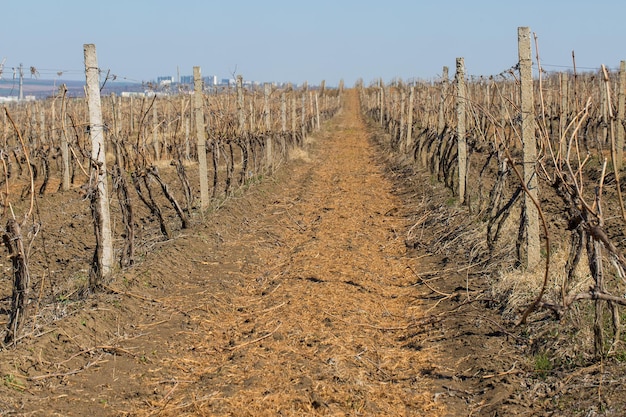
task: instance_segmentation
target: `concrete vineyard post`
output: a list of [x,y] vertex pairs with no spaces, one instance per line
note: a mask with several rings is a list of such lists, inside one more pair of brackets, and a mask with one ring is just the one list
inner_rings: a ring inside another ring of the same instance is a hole
[[600,141],[602,146],[606,146],[608,142],[608,135],[609,131],[608,127],[611,120],[609,119],[608,98],[607,86],[609,82],[608,77],[605,81],[603,77],[600,77],[599,84],[600,91],[601,97],[601,128]]
[[245,119],[244,108],[243,85],[243,79],[242,75],[238,75],[236,81],[237,108],[238,128],[238,134],[242,135],[245,130]]
[[52,146],[54,146],[56,137],[56,133],[58,132],[58,129],[56,125],[56,102],[58,98],[58,91],[57,91],[54,98],[52,99],[51,104],[51,116],[49,139]]
[[[314,100],[313,93],[312,91],[307,90],[308,95],[308,99],[309,103],[307,114],[312,116],[310,117],[313,119],[315,114],[314,104]],[[311,127],[313,127],[313,120],[311,122]]]
[[270,104],[271,84],[265,82],[264,89],[264,111],[266,138],[265,157],[267,166],[270,171],[272,166],[273,150],[273,139],[269,133],[272,127],[271,119]]
[[203,107],[203,83],[200,66],[193,67],[194,77],[193,109],[194,113],[197,142],[197,147],[199,171],[200,195],[201,210],[205,211],[209,206],[208,174],[207,171],[206,140],[205,123]]
[[297,137],[296,133],[297,123],[297,102],[295,94],[295,91],[292,92],[291,105],[291,122],[292,140],[295,146],[296,143],[297,145]]
[[407,126],[405,144],[405,148],[408,153],[412,148],[412,135],[413,119],[414,101],[415,89],[415,85],[411,85],[409,94],[407,121]]
[[379,100],[380,114],[379,121],[381,125],[381,127],[384,123],[384,109],[385,101],[384,90],[384,86],[382,78],[381,78],[379,82]]
[[284,90],[281,95],[281,131],[282,135],[280,136],[281,150],[281,154],[284,155],[286,151],[285,136],[287,129],[287,102],[286,93]]
[[67,105],[66,99],[67,89],[65,83],[60,87],[62,94],[61,117],[61,142],[60,140],[61,147],[62,169],[62,189],[66,191],[70,189],[70,167],[69,148],[66,129]]
[[271,88],[271,84],[265,82],[264,87],[264,117],[265,129],[268,133],[271,129],[272,122],[271,118],[270,103]]
[[250,153],[249,150],[249,141],[244,137],[246,128],[245,127],[246,121],[245,117],[243,83],[243,75],[238,75],[236,79],[236,107],[238,122],[238,128],[237,133],[239,136],[243,147],[241,155],[241,165],[242,169],[241,173],[240,182],[242,185],[246,179]]
[[616,156],[615,167],[618,172],[620,171],[623,165],[624,141],[625,136],[624,121],[626,114],[626,61],[621,61],[620,64],[618,90],[618,104],[616,125],[617,129],[616,134]]
[[306,125],[307,109],[306,102],[308,87],[306,82],[305,82],[302,89],[301,104],[301,132],[303,142],[306,135]]
[[164,131],[162,135],[162,142],[161,147],[163,151],[162,158],[167,160],[169,157],[168,148],[169,150],[168,140],[171,136],[171,124],[170,122],[171,118],[170,114],[171,106],[171,102],[169,98],[165,102],[165,107],[164,111],[165,113],[164,121],[165,119]]
[[316,121],[316,129],[319,130],[321,129],[320,118],[319,98],[317,92],[314,97]]
[[9,127],[7,121],[7,116],[5,111],[3,111],[2,114],[3,134],[3,138],[2,142],[6,147],[7,143],[8,129]]
[[42,108],[39,109],[40,126],[39,135],[40,139],[39,140],[40,145],[44,145],[46,142],[46,119],[44,110],[42,105]]
[[186,97],[181,94],[181,108],[180,119],[183,121],[185,129],[185,139],[184,146],[185,144],[184,153],[184,158],[189,161],[191,151],[190,146],[190,117],[188,113],[185,109],[186,101]]
[[535,268],[540,261],[540,241],[539,212],[533,201],[538,201],[538,181],[536,173],[537,152],[536,148],[535,123],[532,71],[531,46],[530,27],[518,27],[518,46],[520,81],[521,109],[521,130],[523,149],[523,178],[527,191],[524,195],[524,207],[526,215],[526,244],[525,259],[521,260],[525,267],[531,270]]
[[256,130],[255,125],[256,127],[255,108],[256,96],[253,92],[251,99],[249,101],[250,114],[249,121],[249,130],[250,132],[254,132]]
[[405,121],[406,97],[406,93],[405,89],[401,86],[400,103],[400,121],[398,141],[399,146],[402,153],[404,153],[406,150],[403,145],[405,144],[404,140],[405,134],[404,135],[405,129]]
[[84,44],[84,59],[86,78],[86,88],[89,119],[89,134],[92,148],[91,153],[91,168],[95,186],[94,217],[97,241],[96,246],[96,271],[90,275],[90,288],[94,291],[100,284],[99,280],[108,278],[112,274],[113,258],[113,246],[109,206],[104,133],[104,128],[102,115],[98,67],[95,44]]
[[[449,72],[449,68],[445,65],[442,70],[442,77],[439,90],[440,98],[437,110],[437,136],[439,144],[439,149],[446,149],[448,140],[446,136],[443,135],[445,126],[445,100],[448,92]],[[428,164],[428,154],[426,146],[422,146],[421,153],[422,166],[426,167]],[[433,166],[438,168],[442,156],[440,152],[435,151],[433,159]],[[430,116],[425,115],[426,118],[430,119]],[[436,96],[432,96],[433,102]]]
[[132,136],[135,128],[134,117],[134,99],[132,95],[130,98],[130,105],[129,112],[130,110],[129,121],[129,131]]
[[158,134],[158,112],[157,105],[159,100],[155,99],[152,110],[152,123],[153,137],[152,141],[153,149],[155,157],[155,161],[160,160],[160,154]]
[[449,76],[449,69],[447,66],[443,66],[441,87],[440,100],[438,112],[438,120],[437,133],[440,138],[443,134],[445,126],[445,102],[447,91],[448,82]]
[[184,115],[185,135],[185,149],[184,156],[186,160],[190,159],[191,148],[190,147],[190,118],[188,115]]
[[458,187],[459,202],[464,205],[466,198],[467,159],[466,124],[466,96],[465,73],[464,58],[456,58],[456,73],[455,77],[457,93],[456,109],[457,119],[457,138],[458,160],[458,178],[459,182]]
[[29,143],[34,149],[37,145],[38,134],[37,130],[38,126],[37,114],[37,110],[38,104],[36,104],[34,109],[29,106],[27,112],[30,118],[30,122],[29,126],[30,128],[28,132]]
[[122,97],[118,97],[116,101],[117,105],[116,106],[116,135],[119,137],[121,134],[123,127],[122,106],[124,101]]
[[564,156],[567,149],[567,138],[563,135],[565,135],[565,130],[567,126],[567,116],[569,112],[568,104],[569,104],[568,98],[569,94],[568,85],[568,77],[567,73],[560,73],[560,84],[561,100],[559,120],[559,141],[560,161]]
[[287,131],[287,111],[286,98],[286,94],[284,91],[281,95],[281,132],[284,133]]

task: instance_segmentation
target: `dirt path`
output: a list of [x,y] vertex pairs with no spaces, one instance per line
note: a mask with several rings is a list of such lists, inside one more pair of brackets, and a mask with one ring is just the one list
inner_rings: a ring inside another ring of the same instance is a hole
[[414,298],[407,275],[408,260],[404,259],[403,220],[393,216],[400,202],[390,194],[391,187],[374,161],[366,130],[358,115],[356,96],[351,94],[344,112],[316,140],[310,162],[302,163],[289,172],[289,180],[279,179],[263,212],[244,216],[243,234],[224,238],[223,250],[244,251],[232,260],[241,264],[238,286],[228,295],[206,294],[203,304],[216,306],[218,310],[209,317],[200,312],[191,315],[199,327],[181,346],[197,346],[191,353],[177,360],[190,366],[170,376],[173,380],[194,382],[177,387],[165,409],[180,407],[189,411],[194,407],[215,414],[241,413],[251,415],[298,415],[317,412],[322,414],[421,415],[425,410],[434,411],[432,397],[415,378],[415,370],[431,359],[428,353],[404,348],[398,341],[398,329],[406,328],[411,318],[421,313],[410,304]]
[[[5,364],[4,374],[28,375],[28,382],[17,379],[17,388],[5,383],[0,406],[32,415],[243,415],[459,415],[471,395],[456,374],[462,363],[441,363],[487,347],[481,346],[454,351],[469,340],[453,342],[456,332],[444,337],[442,328],[418,339],[414,325],[439,306],[442,295],[416,287],[416,274],[433,266],[406,253],[404,238],[408,224],[400,200],[375,157],[368,130],[359,114],[356,92],[349,92],[343,112],[320,131],[309,145],[309,152],[242,196],[233,198],[208,218],[205,226],[168,242],[110,285],[115,292],[88,302],[81,311],[58,322],[57,328],[16,352]],[[15,398],[6,398],[14,387]]]

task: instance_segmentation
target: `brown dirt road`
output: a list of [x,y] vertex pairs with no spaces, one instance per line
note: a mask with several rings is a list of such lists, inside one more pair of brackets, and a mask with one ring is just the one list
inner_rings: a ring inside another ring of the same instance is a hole
[[314,415],[372,416],[477,415],[493,408],[513,391],[497,374],[510,368],[511,362],[496,362],[492,353],[508,349],[503,337],[478,313],[443,326],[441,319],[448,302],[460,299],[458,285],[465,285],[466,276],[452,271],[446,285],[419,285],[440,260],[407,250],[404,242],[410,219],[370,139],[373,130],[360,117],[356,92],[348,91],[344,110],[308,141],[307,148],[269,178],[227,201],[221,209],[209,215],[204,224],[163,244],[134,267],[122,273],[109,287],[115,291],[88,299],[80,309],[56,322],[49,332],[3,355],[4,386],[0,387],[0,407],[6,415],[144,416],[229,415],[241,416]]

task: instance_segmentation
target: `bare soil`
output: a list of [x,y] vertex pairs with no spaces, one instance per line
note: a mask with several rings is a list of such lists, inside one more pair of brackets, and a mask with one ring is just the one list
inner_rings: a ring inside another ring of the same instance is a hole
[[[434,184],[426,173],[407,179],[384,159],[372,138],[381,133],[361,119],[356,92],[348,91],[344,110],[308,140],[307,145],[273,175],[235,195],[191,229],[179,231],[170,241],[155,240],[138,264],[119,272],[102,293],[55,300],[55,320],[38,325],[15,346],[0,352],[0,414],[43,416],[151,416],[233,415],[434,416],[572,415],[592,404],[575,402],[595,395],[594,387],[584,396],[563,397],[567,390],[536,370],[522,354],[529,344],[522,331],[503,324],[499,311],[489,308],[488,281],[473,275],[465,259],[437,254],[419,245],[406,245],[407,230],[416,223],[415,205],[425,209],[434,200],[446,201],[446,191]],[[78,191],[51,195],[58,210],[41,210],[42,225],[58,216],[74,220],[64,231],[46,235],[50,245],[63,245],[67,250],[54,256],[52,271],[79,260],[88,262],[94,243],[85,204],[70,209],[69,201],[75,201]],[[440,227],[422,227],[420,235],[424,242],[437,238]],[[85,270],[73,270],[77,280],[85,278]]]

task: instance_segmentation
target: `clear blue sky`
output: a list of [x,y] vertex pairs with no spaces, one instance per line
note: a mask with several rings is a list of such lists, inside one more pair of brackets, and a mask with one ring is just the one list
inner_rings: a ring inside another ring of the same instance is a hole
[[604,65],[615,69],[626,56],[626,1],[538,0],[513,1],[365,0],[238,0],[234,1],[192,0],[101,0],[4,0],[0,6],[0,60],[6,58],[3,78],[13,78],[12,68],[22,63],[26,68],[35,67],[42,78],[53,79],[63,70],[62,79],[84,79],[83,43],[96,43],[99,66],[120,77],[135,81],[152,80],[161,75],[176,75],[178,66],[181,75],[190,75],[194,65],[202,66],[202,74],[228,78],[235,72],[248,80],[317,83],[323,79],[335,86],[341,78],[350,86],[360,77],[367,83],[381,77],[387,82],[396,77],[406,80],[412,78],[435,79],[440,73],[443,65],[449,66],[452,76],[456,57],[465,57],[466,72],[471,75],[497,74],[517,62],[517,26],[528,26],[538,37],[542,63],[549,71],[570,68],[574,49],[578,68],[591,69]]

